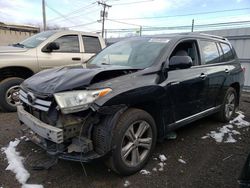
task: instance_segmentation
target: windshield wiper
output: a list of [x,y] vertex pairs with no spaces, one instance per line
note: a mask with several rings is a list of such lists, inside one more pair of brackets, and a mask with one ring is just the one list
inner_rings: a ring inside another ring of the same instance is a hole
[[17,47],[19,47],[24,48],[25,46],[23,44],[19,43],[14,43],[16,44],[12,44],[12,46]]

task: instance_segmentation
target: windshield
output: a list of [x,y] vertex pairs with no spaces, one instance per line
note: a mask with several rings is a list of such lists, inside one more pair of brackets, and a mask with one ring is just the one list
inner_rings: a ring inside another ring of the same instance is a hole
[[21,46],[28,48],[34,48],[36,47],[51,36],[52,35],[57,32],[55,31],[44,31],[46,32],[42,32],[38,34],[34,35],[19,43],[17,43]]
[[136,39],[138,40],[133,40],[123,41],[116,43],[108,47],[102,51],[94,58],[89,61],[88,64],[93,65],[103,66],[108,65],[112,65],[125,66],[134,68],[143,69],[152,65],[160,54],[160,53],[166,45],[166,43],[170,40],[166,39]]

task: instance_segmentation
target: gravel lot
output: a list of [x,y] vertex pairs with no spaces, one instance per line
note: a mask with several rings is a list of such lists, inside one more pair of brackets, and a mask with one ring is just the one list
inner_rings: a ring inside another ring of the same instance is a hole
[[[224,124],[216,122],[213,118],[209,117],[191,124],[177,131],[178,137],[174,140],[167,140],[162,143],[158,143],[153,156],[145,168],[152,173],[145,175],[140,173],[127,177],[121,177],[110,171],[102,162],[97,161],[84,165],[87,172],[87,176],[85,176],[81,164],[76,162],[60,161],[50,169],[38,171],[32,170],[31,166],[47,157],[45,152],[29,141],[23,141],[19,144],[17,149],[24,158],[24,165],[31,175],[27,183],[41,184],[46,187],[124,187],[125,182],[131,187],[200,187],[204,188],[225,187],[229,188],[238,187],[237,181],[243,165],[250,150],[250,140],[248,128],[237,129],[241,134],[233,137],[238,141],[235,143],[217,143],[213,138],[200,139],[211,131],[223,126]],[[19,125],[16,113],[0,113],[0,148],[7,146],[9,141],[22,136],[19,130]],[[4,169],[8,166],[5,158],[5,154],[1,152],[0,157],[0,187],[7,188],[12,188],[21,186],[17,181],[13,173]],[[244,94],[241,100],[240,110],[244,112],[246,120],[250,122],[250,94]],[[164,154],[167,158],[163,171],[159,171],[159,159],[156,160],[160,154]],[[184,160],[186,164],[179,162],[180,158]],[[157,171],[152,170],[157,167]]]

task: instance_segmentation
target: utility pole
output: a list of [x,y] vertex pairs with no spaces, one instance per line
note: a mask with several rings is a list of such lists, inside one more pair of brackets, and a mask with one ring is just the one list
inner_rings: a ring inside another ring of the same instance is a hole
[[100,13],[101,18],[102,22],[102,37],[104,37],[104,32],[105,18],[107,18],[108,14],[107,9],[105,8],[109,8],[113,6],[107,4],[104,2],[102,2],[98,1],[98,5],[102,5],[103,7],[103,9]]
[[191,32],[195,31],[194,30],[194,19],[192,19],[192,25]]
[[142,26],[140,26],[139,35],[142,36]]
[[42,6],[43,20],[43,30],[46,31],[46,15],[45,4],[45,0],[42,0]]

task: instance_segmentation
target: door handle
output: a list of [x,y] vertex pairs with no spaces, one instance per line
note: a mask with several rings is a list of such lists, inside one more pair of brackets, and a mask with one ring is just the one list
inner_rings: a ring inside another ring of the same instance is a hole
[[199,77],[204,80],[207,76],[206,74],[202,73],[201,74]]
[[225,73],[230,73],[229,69],[225,69]]
[[75,61],[80,61],[82,59],[78,57],[73,57],[72,60]]

